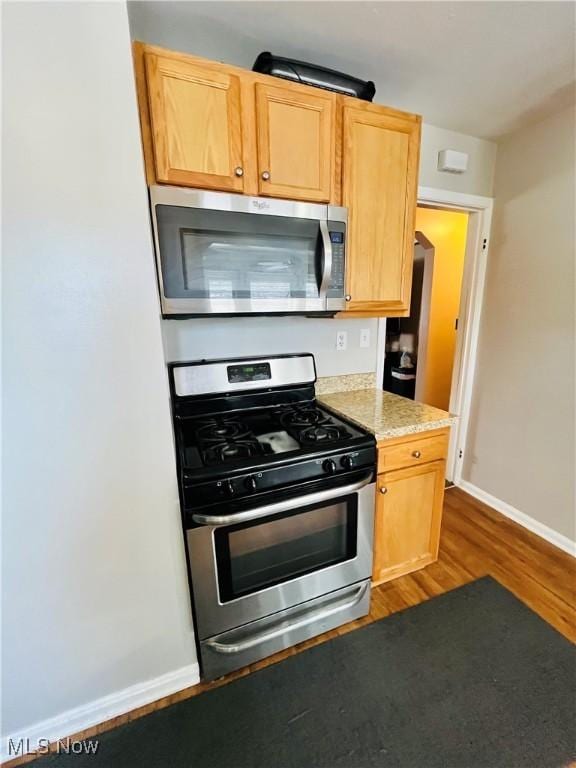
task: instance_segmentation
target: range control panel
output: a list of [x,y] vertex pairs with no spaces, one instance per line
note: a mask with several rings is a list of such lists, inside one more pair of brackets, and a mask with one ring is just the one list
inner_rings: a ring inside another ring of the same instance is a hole
[[340,475],[358,470],[374,468],[376,456],[375,446],[345,451],[333,455],[308,459],[304,461],[283,466],[266,468],[262,467],[252,472],[241,474],[232,474],[226,477],[200,483],[195,480],[188,488],[184,482],[185,505],[187,510],[193,511],[205,506],[216,504],[220,502],[253,497],[259,493],[320,479],[327,476]]

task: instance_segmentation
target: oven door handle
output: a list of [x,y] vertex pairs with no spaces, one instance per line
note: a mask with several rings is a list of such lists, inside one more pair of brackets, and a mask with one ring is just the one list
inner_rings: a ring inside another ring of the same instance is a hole
[[332,244],[328,227],[328,222],[325,220],[321,220],[319,224],[323,247],[322,273],[320,286],[319,287],[319,297],[325,299],[332,275],[332,263],[333,259],[332,248]]
[[352,597],[336,603],[328,608],[312,610],[308,614],[293,622],[286,621],[280,622],[277,626],[253,635],[247,639],[234,643],[221,642],[217,636],[204,642],[214,652],[222,654],[232,654],[241,653],[292,631],[300,629],[310,624],[324,620],[338,613],[351,609],[361,601],[369,587],[370,582],[368,580],[355,589]]
[[358,481],[358,482],[332,489],[308,494],[265,505],[239,513],[224,515],[213,515],[197,513],[192,515],[193,521],[199,524],[209,526],[223,526],[251,521],[310,505],[320,503],[356,492],[368,485],[373,480],[373,474],[371,473]]

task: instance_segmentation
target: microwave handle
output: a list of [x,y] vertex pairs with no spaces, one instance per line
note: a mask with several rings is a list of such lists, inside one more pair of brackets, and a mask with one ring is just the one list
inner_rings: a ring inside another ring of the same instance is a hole
[[326,296],[328,288],[331,282],[332,274],[332,245],[328,228],[328,221],[324,219],[320,221],[320,230],[322,241],[322,272],[321,281],[319,289],[319,294],[321,298]]
[[246,511],[224,515],[193,514],[192,519],[198,524],[210,526],[221,526],[247,522],[310,505],[320,503],[356,492],[368,485],[373,480],[373,474],[371,473],[357,482],[332,489],[312,493],[287,499],[283,501],[272,503]]

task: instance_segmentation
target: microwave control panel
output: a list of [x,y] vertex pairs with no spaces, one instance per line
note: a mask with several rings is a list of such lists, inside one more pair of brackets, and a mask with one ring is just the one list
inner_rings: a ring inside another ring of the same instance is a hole
[[345,237],[346,239],[345,224],[338,222],[328,222],[330,239],[332,247],[332,278],[329,295],[342,295],[344,291],[345,269]]

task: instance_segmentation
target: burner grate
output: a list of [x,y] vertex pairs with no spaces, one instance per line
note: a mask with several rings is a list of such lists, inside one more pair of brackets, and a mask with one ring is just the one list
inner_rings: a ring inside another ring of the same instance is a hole
[[201,443],[220,442],[231,439],[245,439],[250,437],[250,430],[239,421],[215,417],[201,426],[196,431],[196,438]]
[[309,426],[321,424],[330,420],[318,409],[313,407],[303,408],[293,409],[281,415],[280,420],[285,426],[297,428],[304,428]]
[[299,438],[303,443],[310,444],[315,444],[334,441],[340,439],[344,436],[341,429],[335,425],[328,425],[309,427],[305,429],[300,433]]
[[303,407],[293,406],[284,409],[279,415],[279,420],[288,432],[303,444],[310,445],[332,442],[344,439],[350,436],[349,431],[334,422],[335,421],[317,407],[308,405]]
[[236,418],[215,416],[200,423],[195,432],[195,437],[204,463],[209,465],[225,463],[231,461],[262,455],[264,452],[262,447],[248,427]]
[[201,453],[206,464],[219,464],[263,454],[262,446],[255,440],[250,438],[245,440],[230,440],[220,443],[215,443],[203,449]]

